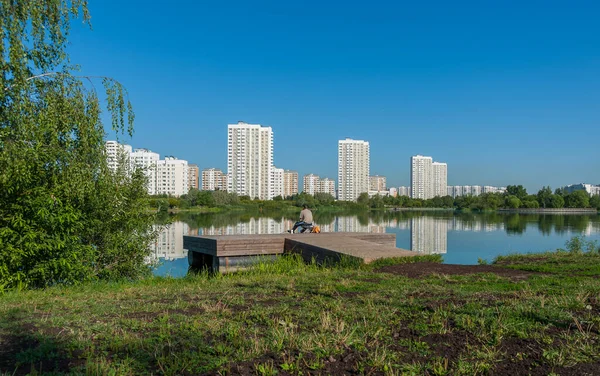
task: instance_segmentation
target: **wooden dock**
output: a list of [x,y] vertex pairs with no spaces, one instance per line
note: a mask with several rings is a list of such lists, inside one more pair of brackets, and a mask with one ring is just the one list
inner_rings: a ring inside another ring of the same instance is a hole
[[343,257],[357,258],[366,264],[381,258],[417,256],[417,252],[397,248],[395,234],[336,232],[333,233],[307,234],[237,235],[207,236],[184,236],[184,249],[188,249],[188,260],[191,267],[198,268],[206,268],[216,271],[223,271],[234,270],[240,267],[251,265],[259,260],[272,259],[284,253],[298,253],[307,261],[314,259],[318,262],[331,261],[336,261]]

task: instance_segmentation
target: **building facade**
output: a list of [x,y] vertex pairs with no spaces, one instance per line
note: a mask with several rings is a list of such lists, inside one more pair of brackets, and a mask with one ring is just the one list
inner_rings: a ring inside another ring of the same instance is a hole
[[132,148],[131,145],[121,144],[116,141],[105,141],[105,153],[107,160],[108,167],[114,172],[124,163],[128,173],[133,165],[131,158]]
[[188,164],[188,185],[189,189],[194,189],[198,190],[199,188],[199,169],[197,165],[195,164]]
[[411,189],[412,187],[411,198],[428,199],[433,197],[432,166],[433,161],[431,157],[417,155],[411,157]]
[[432,169],[433,177],[432,181],[433,187],[433,197],[438,197],[436,196],[442,197],[447,195],[447,164],[439,162],[432,162]]
[[165,157],[165,160],[159,160],[156,165],[156,194],[166,194],[166,195],[178,197],[189,192],[189,179],[188,172],[189,174],[188,162],[184,160],[180,160],[174,157]]
[[380,192],[385,191],[387,190],[386,181],[386,177],[377,175],[375,176],[370,176],[369,179],[369,191],[375,191]]
[[227,168],[228,192],[266,200],[271,199],[272,190],[270,185],[272,177],[273,159],[273,133],[271,127],[264,127],[258,124],[249,124],[242,121],[235,124],[228,124],[228,149]]
[[143,148],[137,148],[131,153],[131,157],[132,161],[136,168],[140,168],[144,170],[144,174],[145,174],[148,180],[148,187],[147,185],[149,195],[154,195],[158,194],[157,192],[156,171],[158,162],[160,157],[159,154]]
[[271,189],[270,198],[278,197],[284,198],[284,169],[273,166],[271,170],[271,184],[270,182]]
[[227,190],[227,175],[223,173],[220,169],[214,168],[207,168],[202,171],[202,190],[212,191],[221,190]]
[[320,192],[320,178],[318,175],[312,174],[308,174],[303,177],[303,192],[308,194],[313,195],[316,193]]
[[370,149],[369,142],[361,140],[355,140],[349,138],[338,141],[338,199],[345,201],[356,201],[361,193],[368,193],[369,189],[369,179]]
[[405,196],[410,197],[411,195],[411,188],[409,185],[408,187],[404,186],[400,186],[399,188],[398,186],[398,196]]
[[298,171],[285,170],[283,178],[284,192],[284,198],[292,196],[298,194]]
[[320,192],[323,193],[329,194],[335,198],[336,197],[336,193],[335,180],[328,178],[324,178],[320,180],[319,184],[320,188]]

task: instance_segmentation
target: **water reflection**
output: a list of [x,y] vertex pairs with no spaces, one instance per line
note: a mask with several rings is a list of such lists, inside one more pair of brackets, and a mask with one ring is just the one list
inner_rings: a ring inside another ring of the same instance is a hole
[[[396,234],[398,247],[428,254],[443,253],[445,262],[469,264],[476,263],[478,258],[492,259],[498,255],[519,252],[538,252],[563,247],[566,240],[575,235],[584,235],[593,240],[600,240],[600,215],[533,215],[489,213],[485,214],[457,214],[450,212],[429,213],[421,212],[402,212],[398,213],[378,212],[342,216],[332,215],[328,213],[315,213],[315,223],[319,225],[323,232],[369,232],[380,233],[391,232]],[[187,251],[183,249],[183,235],[278,234],[292,228],[296,216],[277,215],[265,216],[241,213],[186,215],[173,218],[171,224],[160,226],[160,235],[152,247],[152,258],[163,263],[157,274],[184,275],[183,267],[187,268]],[[182,270],[175,272],[167,266],[175,260]]]

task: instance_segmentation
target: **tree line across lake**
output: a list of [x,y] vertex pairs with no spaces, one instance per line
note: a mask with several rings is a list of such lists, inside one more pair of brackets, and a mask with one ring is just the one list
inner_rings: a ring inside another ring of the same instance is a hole
[[187,194],[180,197],[154,196],[150,199],[150,207],[159,211],[175,210],[179,209],[208,208],[224,209],[231,208],[243,208],[263,210],[268,209],[291,210],[306,205],[312,208],[353,209],[380,209],[392,207],[401,208],[443,208],[463,210],[486,210],[526,208],[530,209],[545,208],[594,208],[600,210],[600,195],[591,196],[583,190],[570,193],[562,189],[557,189],[553,192],[550,187],[544,187],[535,194],[529,194],[522,185],[509,185],[505,193],[484,193],[477,196],[467,195],[454,198],[450,196],[436,197],[429,199],[417,199],[406,196],[383,196],[377,195],[369,197],[367,193],[361,193],[356,202],[342,201],[336,201],[332,195],[325,193],[318,193],[311,195],[304,192],[284,198],[280,196],[276,197],[272,200],[261,200],[222,191],[201,191],[193,189]]

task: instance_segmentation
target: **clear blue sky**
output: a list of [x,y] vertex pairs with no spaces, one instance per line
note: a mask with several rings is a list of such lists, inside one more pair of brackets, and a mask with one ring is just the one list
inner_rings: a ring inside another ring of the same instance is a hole
[[337,140],[349,137],[371,142],[371,174],[387,175],[389,186],[410,185],[409,156],[422,153],[447,164],[449,185],[495,185],[522,184],[531,192],[545,185],[557,186],[581,182],[600,184],[600,4],[596,1],[440,1],[436,2],[362,1],[181,1],[177,2],[90,0],[93,31],[77,26],[72,30],[70,51],[72,62],[81,64],[83,73],[115,77],[127,86],[137,114],[135,136],[127,143],[197,163],[201,168],[214,167],[226,169],[226,126],[239,120],[271,126],[274,131],[274,159],[277,167],[337,178]]

